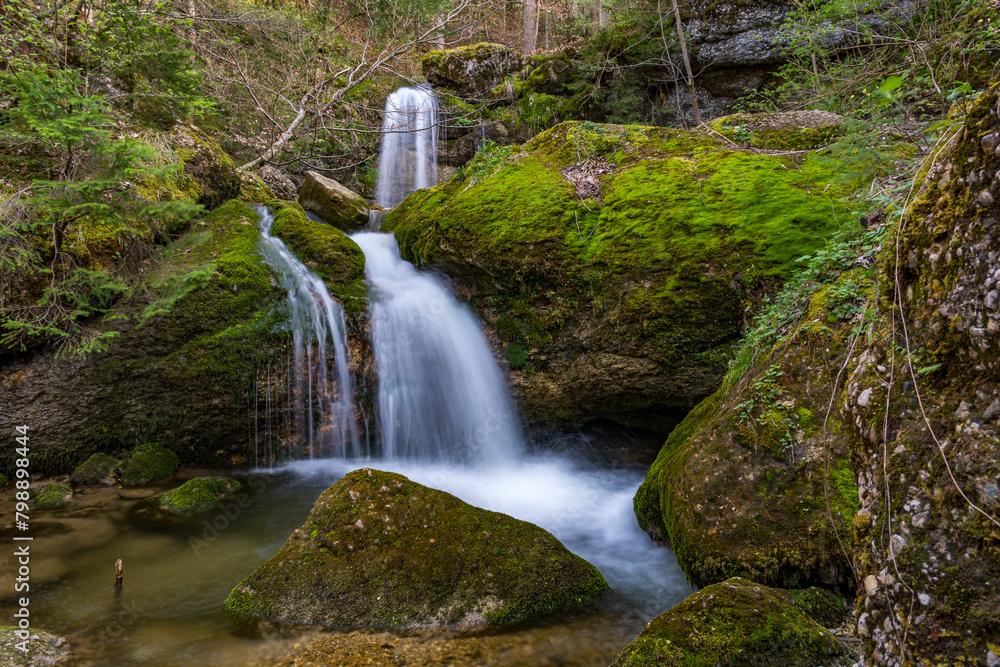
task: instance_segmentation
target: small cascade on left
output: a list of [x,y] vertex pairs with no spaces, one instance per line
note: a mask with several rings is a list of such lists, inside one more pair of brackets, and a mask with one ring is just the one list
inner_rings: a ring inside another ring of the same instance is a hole
[[288,292],[289,326],[292,332],[291,409],[294,415],[294,430],[308,457],[328,457],[353,458],[361,456],[359,430],[355,419],[353,378],[350,372],[346,322],[342,306],[331,297],[322,280],[305,266],[283,242],[271,233],[275,218],[266,207],[254,207],[260,216],[261,248],[265,261],[280,274],[281,284]]

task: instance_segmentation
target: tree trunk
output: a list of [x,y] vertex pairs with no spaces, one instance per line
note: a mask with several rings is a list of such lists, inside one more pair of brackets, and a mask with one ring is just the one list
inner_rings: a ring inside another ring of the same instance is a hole
[[674,16],[682,52],[683,61],[686,69],[688,89],[693,109],[694,120],[696,125],[701,125],[702,123],[696,95],[694,87],[693,74],[687,49],[686,42],[681,21],[681,17],[678,5],[676,0],[671,0],[672,3]]
[[523,51],[526,55],[530,55],[536,50],[537,28],[537,0],[525,0],[523,7]]

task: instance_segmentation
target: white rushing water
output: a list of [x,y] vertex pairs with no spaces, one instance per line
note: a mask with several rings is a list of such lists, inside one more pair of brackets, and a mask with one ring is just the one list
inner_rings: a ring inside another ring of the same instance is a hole
[[273,216],[265,207],[257,207],[260,216],[261,248],[265,261],[280,273],[282,287],[287,288],[293,344],[294,410],[297,434],[305,441],[308,456],[334,456],[355,458],[361,455],[353,402],[354,384],[349,368],[345,318],[342,306],[330,296],[323,281],[303,264],[280,239],[272,235]]
[[378,372],[377,416],[384,458],[429,461],[457,461],[486,465],[509,464],[523,456],[523,437],[519,421],[503,377],[486,342],[480,325],[468,307],[458,301],[443,282],[431,274],[419,272],[401,257],[393,235],[363,232],[351,236],[366,254],[365,273],[372,288],[371,332]]
[[379,170],[375,204],[387,208],[395,207],[409,194],[415,190],[432,186],[437,183],[437,153],[438,131],[437,116],[438,102],[433,92],[428,86],[400,88],[391,94],[386,102],[379,156]]

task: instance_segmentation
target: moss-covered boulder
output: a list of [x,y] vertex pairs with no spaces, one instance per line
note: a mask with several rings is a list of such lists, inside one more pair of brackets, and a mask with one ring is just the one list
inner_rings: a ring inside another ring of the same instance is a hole
[[224,606],[240,615],[283,622],[334,627],[365,626],[407,627],[428,626],[480,626],[510,623],[588,600],[608,590],[600,571],[568,550],[547,531],[505,515],[473,507],[449,494],[416,484],[401,475],[364,468],[348,474],[320,496],[305,523],[292,534],[281,550],[232,591]]
[[83,463],[76,467],[70,476],[70,481],[74,484],[92,485],[101,484],[110,484],[114,482],[114,471],[119,462],[115,457],[102,453],[98,453],[93,455]]
[[243,487],[239,481],[224,477],[198,477],[187,481],[179,487],[160,496],[157,504],[160,509],[171,514],[191,514],[206,510],[216,505],[222,500],[240,492]]
[[276,211],[271,231],[291,248],[302,262],[323,279],[331,293],[336,295],[348,313],[357,313],[365,302],[366,292],[363,283],[365,260],[364,253],[357,244],[338,228],[309,220],[300,206],[288,204]]
[[700,590],[649,622],[645,628],[614,660],[613,667],[711,667],[734,665],[752,665],[756,667],[815,667],[840,665],[847,652],[840,641],[799,609],[789,593],[736,577]]
[[68,485],[58,482],[49,482],[39,487],[34,499],[37,507],[41,509],[56,509],[64,507],[68,505],[73,495],[73,490]]
[[388,215],[384,227],[395,232],[404,256],[420,265],[436,265],[451,275],[488,325],[500,359],[505,359],[519,403],[531,421],[572,425],[598,418],[666,431],[722,380],[731,345],[739,337],[747,308],[789,276],[799,256],[817,249],[837,224],[850,216],[829,197],[839,189],[824,162],[811,158],[774,157],[733,150],[728,142],[710,133],[570,121],[543,133],[521,148],[489,147],[450,182],[414,193]]
[[520,52],[503,44],[483,43],[444,50],[431,50],[421,58],[422,71],[425,77],[433,86],[445,88],[464,96],[483,98],[509,74],[516,72],[522,68],[522,58]]
[[733,365],[719,390],[696,407],[670,435],[634,499],[639,524],[653,537],[671,546],[681,567],[693,583],[701,587],[734,576],[744,576],[769,585],[796,587],[818,584],[848,588],[854,585],[849,552],[852,523],[859,508],[858,488],[838,412],[827,415],[837,394],[836,374],[846,361],[859,304],[874,291],[874,282],[855,271],[845,274],[834,287],[823,290],[804,302],[806,314],[788,328],[787,341],[774,356],[747,346]]
[[814,149],[831,143],[843,132],[844,118],[834,113],[818,110],[804,110],[756,114],[740,113],[727,116],[711,121],[708,126],[737,144],[763,149],[778,150],[801,150]]
[[[25,631],[13,626],[0,626],[0,664],[4,667],[53,667],[70,663],[71,656],[69,643],[66,638],[33,628]],[[27,639],[22,636],[22,632],[27,632]],[[20,649],[27,648],[26,652]]]
[[174,452],[157,443],[148,443],[136,447],[121,465],[120,477],[123,484],[127,486],[137,486],[166,478],[174,474],[179,466],[179,459]]
[[299,193],[298,202],[306,210],[314,212],[335,227],[346,232],[356,232],[368,223],[369,209],[365,200],[359,195],[348,189],[335,180],[309,170]]
[[[124,453],[140,443],[157,440],[165,443],[187,462],[228,463],[233,456],[253,454],[253,427],[248,429],[247,406],[252,405],[258,374],[271,363],[273,370],[288,367],[281,355],[288,335],[284,330],[286,293],[258,252],[259,215],[245,204],[230,202],[193,226],[192,231],[164,249],[148,266],[144,280],[119,301],[104,319],[93,324],[98,332],[113,332],[106,350],[81,357],[57,357],[51,350],[7,359],[0,369],[0,392],[9,408],[0,412],[0,423],[12,433],[16,418],[32,425],[32,467],[39,472],[69,472],[95,452]],[[13,451],[0,450],[0,469],[13,465]],[[262,423],[277,416],[258,413]]]
[[194,125],[187,123],[178,123],[172,131],[171,142],[174,148],[178,153],[184,166],[184,172],[195,181],[198,202],[211,209],[240,196],[242,179],[231,157],[211,138]]

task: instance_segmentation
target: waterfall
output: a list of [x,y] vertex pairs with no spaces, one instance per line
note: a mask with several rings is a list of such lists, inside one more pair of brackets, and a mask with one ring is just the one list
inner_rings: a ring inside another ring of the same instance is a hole
[[416,271],[413,265],[401,259],[395,238],[390,234],[360,232],[352,236],[366,255],[366,275],[372,287],[371,329],[379,381],[377,406],[382,447],[386,459],[408,458],[429,461],[463,461],[482,464],[512,463],[523,451],[521,427],[503,377],[482,332],[482,328],[468,307],[460,303],[437,277]]
[[[469,308],[457,300],[443,282],[433,275],[422,273],[401,258],[394,236],[376,233],[382,216],[373,214],[368,230],[351,236],[366,254],[365,274],[372,288],[371,331],[378,375],[377,411],[379,434],[385,459],[496,464],[513,462],[523,452],[523,433],[503,376],[484,337],[482,328]],[[399,89],[387,99],[380,156],[377,203],[387,207],[396,205],[412,191],[436,183],[436,99],[429,87]]]
[[437,99],[429,86],[400,88],[391,94],[386,102],[379,158],[379,169],[375,203],[386,208],[395,207],[412,191],[437,184],[437,143],[438,135],[437,112]]
[[273,216],[265,207],[256,207],[260,216],[261,248],[265,261],[281,275],[281,285],[288,290],[288,303],[293,341],[292,386],[296,432],[304,439],[309,456],[325,456],[356,457],[361,454],[353,404],[354,384],[349,370],[345,320],[342,306],[330,296],[323,281],[306,267],[280,239],[272,235]]

